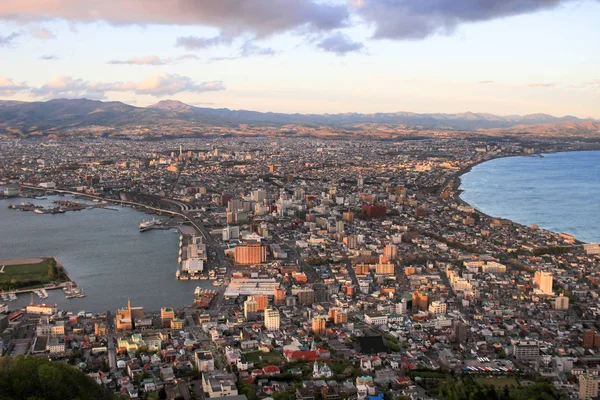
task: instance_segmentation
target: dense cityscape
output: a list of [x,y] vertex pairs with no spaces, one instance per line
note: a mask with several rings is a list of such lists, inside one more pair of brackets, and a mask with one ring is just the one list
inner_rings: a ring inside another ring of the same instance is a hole
[[[123,205],[155,216],[139,229],[178,229],[180,233],[179,267],[172,279],[210,281],[214,288],[189,292],[189,305],[181,308],[166,303],[161,310],[145,310],[144,304],[123,304],[121,308],[98,314],[44,304],[42,291],[62,289],[77,296],[77,282],[71,282],[57,259],[53,276],[34,289],[26,287],[33,282],[2,277],[4,305],[0,305],[1,351],[12,356],[27,354],[75,366],[108,390],[130,398],[325,399],[405,399],[450,398],[456,379],[488,399],[490,386],[512,398],[530,391],[568,398],[593,398],[598,391],[598,284],[600,280],[600,245],[580,243],[575,237],[484,215],[459,198],[460,176],[476,164],[499,157],[530,156],[551,152],[598,149],[594,142],[434,139],[394,141],[330,140],[275,137],[214,137],[210,138],[154,141],[75,139],[69,141],[7,140],[0,142],[0,181],[3,196],[23,211],[67,213],[89,208]],[[32,303],[22,309],[12,309],[9,294],[29,295]],[[27,200],[55,195],[55,208],[34,207]]]

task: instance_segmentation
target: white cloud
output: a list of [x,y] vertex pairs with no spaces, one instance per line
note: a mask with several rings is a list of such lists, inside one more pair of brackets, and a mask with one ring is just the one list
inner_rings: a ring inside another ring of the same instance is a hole
[[191,60],[196,60],[200,58],[195,55],[191,54],[187,54],[178,57],[170,58],[161,58],[154,55],[138,57],[134,57],[124,60],[111,60],[107,63],[115,65],[143,65],[158,66],[163,65],[174,64],[182,61]]
[[138,82],[131,81],[127,82],[91,82],[67,76],[54,77],[44,85],[38,88],[32,88],[30,92],[32,96],[45,99],[54,98],[76,98],[105,99],[108,92],[131,92],[140,95],[148,95],[159,97],[173,95],[182,92],[189,92],[198,93],[210,91],[220,91],[225,90],[224,84],[220,81],[212,81],[197,83],[190,78],[176,74],[162,74],[147,78]]
[[21,92],[27,91],[29,88],[26,83],[22,83],[14,82],[15,80],[4,77],[0,77],[0,95],[9,97]]

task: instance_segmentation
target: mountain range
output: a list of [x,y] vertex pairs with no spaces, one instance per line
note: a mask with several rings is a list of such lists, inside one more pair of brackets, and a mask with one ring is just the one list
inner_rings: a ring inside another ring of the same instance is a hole
[[162,129],[167,135],[177,131],[180,135],[205,133],[212,128],[229,128],[234,132],[239,129],[250,130],[257,128],[316,129],[326,129],[338,131],[348,130],[352,132],[374,130],[429,130],[458,131],[489,135],[505,135],[526,134],[540,136],[579,136],[600,138],[600,121],[569,116],[557,117],[546,114],[540,114],[499,116],[494,114],[469,112],[454,114],[435,113],[425,114],[406,112],[365,114],[355,113],[329,114],[292,114],[197,107],[173,100],[164,100],[147,107],[137,107],[120,102],[106,102],[84,99],[57,99],[43,102],[0,101],[0,135],[11,137],[46,136],[59,136],[87,130],[101,131],[108,136],[134,132],[146,135],[160,134]]

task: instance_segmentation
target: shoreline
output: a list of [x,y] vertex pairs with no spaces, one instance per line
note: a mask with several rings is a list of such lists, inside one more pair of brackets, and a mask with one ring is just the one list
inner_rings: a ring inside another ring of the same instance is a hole
[[[461,198],[461,194],[465,191],[460,189],[462,182],[461,177],[472,171],[473,168],[484,163],[495,160],[505,158],[527,157],[539,155],[546,155],[564,153],[580,152],[585,151],[596,152],[600,152],[600,149],[575,149],[573,150],[543,151],[537,152],[527,155],[500,155],[483,160],[478,161],[457,172],[450,180],[454,179],[454,182],[452,186],[453,197],[455,201],[461,205],[471,207],[477,214],[490,219],[495,219],[508,221],[512,224],[529,229],[533,229],[531,227],[517,222],[507,218],[496,216],[492,216],[484,212]],[[578,239],[574,234],[575,242],[573,246],[582,246],[583,244],[596,243],[594,242],[586,242]],[[540,227],[536,229],[559,235],[567,232],[557,232]],[[446,183],[445,188],[449,187]]]
[[77,287],[77,283],[73,280],[62,264],[53,256],[39,256],[35,257],[11,258],[0,259],[0,265],[15,266],[33,264],[38,264],[52,258],[56,263],[56,267],[61,270],[67,278],[67,280],[63,282],[53,284],[53,283],[42,284],[37,287],[20,288],[11,290],[8,292],[19,294],[30,293],[40,289],[53,290],[61,289],[68,286],[71,284]]

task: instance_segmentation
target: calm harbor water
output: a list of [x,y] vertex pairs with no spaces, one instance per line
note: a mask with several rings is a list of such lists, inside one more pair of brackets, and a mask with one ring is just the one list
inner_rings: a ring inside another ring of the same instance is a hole
[[[65,200],[67,197],[50,197],[46,200],[26,199],[12,199],[0,201],[0,258],[9,258],[43,256],[55,256],[86,294],[86,298],[66,299],[62,290],[49,291],[49,298],[42,300],[34,296],[36,303],[58,304],[60,309],[75,311],[85,310],[99,313],[125,306],[130,297],[133,306],[143,306],[147,310],[158,310],[165,305],[177,308],[193,303],[193,292],[196,286],[212,288],[212,281],[177,281],[174,276],[177,267],[179,232],[175,230],[152,230],[140,234],[138,227],[140,222],[152,217],[128,208],[112,206],[108,209],[92,209],[55,215],[11,210],[7,205],[28,202],[50,206],[53,199]],[[21,294],[18,300],[8,304],[12,310],[29,303],[30,296]]]
[[586,151],[545,154],[541,157],[515,157],[496,159],[476,166],[468,173],[461,177],[462,199],[484,213],[496,217],[506,218],[524,225],[537,224],[542,228],[556,232],[564,232],[572,234],[578,239],[585,242],[600,242],[600,151]]

